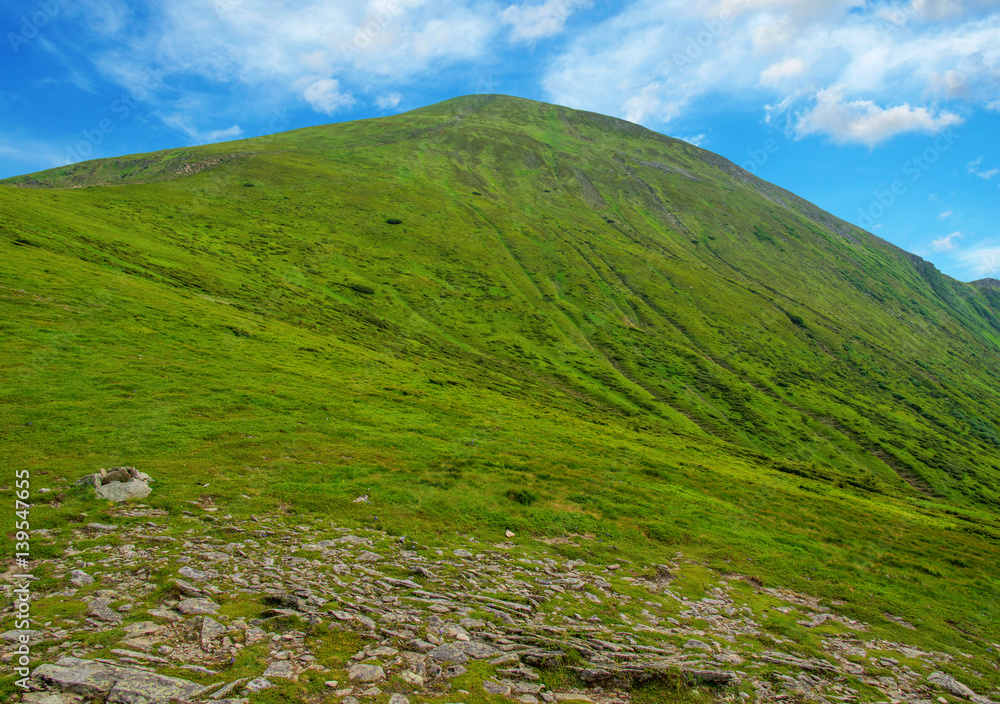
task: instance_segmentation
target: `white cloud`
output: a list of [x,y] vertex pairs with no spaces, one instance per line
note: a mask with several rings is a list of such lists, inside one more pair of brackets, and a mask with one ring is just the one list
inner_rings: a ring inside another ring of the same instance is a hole
[[939,214],[939,219],[946,219],[955,213],[954,212],[953,210],[949,209]]
[[355,100],[349,91],[342,91],[339,80],[328,78],[314,78],[301,80],[302,90],[302,96],[311,107],[318,112],[322,112],[328,115],[332,115],[343,108],[353,105]]
[[967,164],[967,168],[970,173],[987,180],[1000,173],[1000,168],[993,168],[986,170],[979,170],[978,168],[983,161],[984,157],[982,156],[977,159]]
[[700,147],[706,142],[707,138],[706,134],[700,133],[701,134],[679,137],[679,139]]
[[1000,247],[982,247],[963,252],[959,255],[959,259],[969,268],[972,274],[978,277],[987,277],[1000,274]]
[[961,232],[956,231],[942,238],[932,242],[932,248],[934,252],[946,252],[956,249],[955,240],[963,236]]
[[819,91],[816,96],[816,102],[810,109],[798,114],[795,129],[798,137],[816,134],[826,134],[837,144],[858,143],[872,147],[895,136],[908,132],[924,132],[934,134],[950,126],[959,124],[964,120],[954,113],[942,112],[937,115],[922,107],[915,108],[906,103],[890,108],[883,108],[869,100],[844,101],[843,89],[839,86]]
[[[164,123],[184,133],[195,143],[206,144],[237,139],[243,136],[243,132],[239,125],[233,125],[227,128],[204,131],[199,129],[193,125],[184,112],[161,117]],[[183,108],[192,108],[191,104],[184,104]]]
[[988,107],[1000,111],[1000,19],[997,0],[967,0],[888,3],[859,0],[635,0],[619,13],[579,33],[547,69],[542,83],[552,101],[635,119],[657,128],[679,114],[699,109],[698,102],[724,93],[727,104],[758,105],[772,124],[792,118],[792,134],[828,136],[839,143],[860,143],[874,146],[896,135],[911,132],[934,132],[959,123],[971,109]]
[[396,92],[392,92],[387,94],[377,96],[375,100],[376,106],[382,110],[386,110],[398,107],[402,99],[401,93]]
[[563,31],[566,21],[573,11],[590,6],[589,0],[547,0],[539,5],[528,5],[520,4],[510,5],[500,13],[500,22],[511,26],[511,40],[516,41],[532,41],[552,36]]
[[803,59],[796,57],[792,57],[771,65],[761,73],[760,83],[764,85],[776,85],[790,80],[799,78],[805,73],[807,66]]

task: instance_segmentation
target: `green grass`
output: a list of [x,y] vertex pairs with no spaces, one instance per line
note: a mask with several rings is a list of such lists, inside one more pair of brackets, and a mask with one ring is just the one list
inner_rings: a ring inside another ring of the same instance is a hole
[[1000,485],[1000,299],[995,291],[947,279],[930,266],[699,149],[613,119],[516,99],[478,95],[379,120],[305,129],[265,138],[80,164],[10,180],[0,191],[0,445],[8,487],[15,468],[31,469],[34,528],[101,521],[107,509],[66,484],[103,466],[134,465],[157,479],[148,502],[187,529],[216,529],[191,502],[208,498],[232,521],[270,512],[378,528],[432,546],[453,544],[456,531],[490,541],[576,534],[595,537],[555,549],[594,562],[662,563],[679,551],[712,567],[847,603],[843,611],[892,636],[884,611],[921,625],[907,642],[977,654],[999,641]]

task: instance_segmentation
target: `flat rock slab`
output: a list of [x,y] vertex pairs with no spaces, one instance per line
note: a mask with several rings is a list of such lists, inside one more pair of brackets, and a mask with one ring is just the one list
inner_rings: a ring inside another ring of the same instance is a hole
[[148,671],[75,658],[66,656],[61,658],[56,664],[44,664],[35,669],[31,677],[48,685],[57,687],[64,692],[86,696],[95,696],[107,694],[106,704],[165,704],[175,699],[185,700],[195,697],[205,689],[202,685],[183,679],[161,675]]
[[202,598],[190,598],[181,601],[176,608],[182,613],[198,615],[213,614],[217,612],[220,607],[214,602],[208,599]]
[[128,624],[124,628],[126,637],[131,638],[144,635],[150,635],[158,632],[164,630],[163,626],[154,622],[148,621],[141,621]]
[[262,677],[259,677],[247,683],[243,691],[244,694],[252,694],[267,689],[275,687],[273,683]]
[[955,695],[970,699],[977,696],[972,689],[958,681],[953,677],[942,672],[936,671],[927,676],[928,681]]
[[498,657],[502,653],[499,650],[485,643],[474,641],[462,641],[455,644],[456,648],[468,656],[475,659],[482,659]]
[[291,662],[286,660],[281,661],[275,661],[270,664],[262,675],[265,678],[278,678],[291,679],[294,675],[294,670]]
[[109,607],[111,600],[107,598],[97,598],[92,601],[89,606],[89,613],[102,621],[114,624],[122,623],[123,619],[119,613],[112,611]]
[[70,572],[70,582],[76,586],[86,586],[91,584],[94,582],[94,578],[90,575],[82,570],[78,569],[75,569]]
[[109,500],[117,503],[128,500],[136,500],[144,498],[150,494],[151,490],[147,483],[133,478],[130,482],[114,482],[101,486],[95,487],[96,498]]
[[385,674],[382,667],[368,664],[356,664],[349,669],[347,677],[351,680],[358,680],[362,682],[371,682],[380,681],[385,679]]
[[430,657],[438,662],[453,663],[461,664],[467,662],[469,658],[464,652],[454,645],[450,644],[445,644],[434,648],[429,653]]
[[511,692],[511,686],[487,680],[483,682],[483,689],[490,694],[502,696],[508,696]]

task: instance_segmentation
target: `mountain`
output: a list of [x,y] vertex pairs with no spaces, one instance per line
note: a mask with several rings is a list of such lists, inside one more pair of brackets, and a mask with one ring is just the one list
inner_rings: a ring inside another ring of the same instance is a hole
[[[885,623],[884,612],[926,623],[920,635],[929,646],[971,648],[982,658],[998,633],[1000,529],[1000,286],[993,280],[965,283],[710,152],[614,118],[511,97],[487,95],[460,98],[392,117],[310,128],[246,140],[75,164],[0,182],[3,452],[11,466],[31,468],[35,483],[71,481],[102,466],[134,465],[161,478],[148,504],[176,513],[206,496],[236,518],[264,512],[338,517],[431,542],[511,528],[519,534],[604,536],[586,554],[654,563],[680,548],[711,565],[838,600],[854,616]],[[40,526],[70,523],[94,505],[70,489],[36,496]]]

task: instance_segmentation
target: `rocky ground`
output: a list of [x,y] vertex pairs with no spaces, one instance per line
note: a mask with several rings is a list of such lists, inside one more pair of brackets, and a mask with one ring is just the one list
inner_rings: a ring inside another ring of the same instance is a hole
[[[837,613],[837,604],[762,585],[738,574],[717,574],[679,553],[668,565],[594,564],[566,557],[561,547],[586,544],[593,536],[571,536],[546,543],[509,535],[489,546],[460,536],[461,549],[433,549],[374,530],[350,530],[321,522],[292,526],[285,517],[262,517],[240,526],[190,520],[185,531],[161,511],[140,507],[118,508],[119,525],[83,524],[35,537],[36,544],[52,543],[62,555],[35,563],[32,610],[38,620],[31,634],[31,690],[11,700],[51,704],[96,700],[114,703],[300,701],[385,704],[513,700],[531,704],[576,700],[620,704],[633,701],[640,690],[731,701],[764,702],[805,699],[823,702],[988,702],[999,694],[974,690],[979,678],[962,653],[931,652],[869,634],[869,626]],[[7,631],[5,662],[15,661],[17,631]],[[17,581],[11,569],[3,583],[10,604]],[[895,618],[901,634],[919,628]],[[796,640],[783,636],[790,632],[806,634]]]

